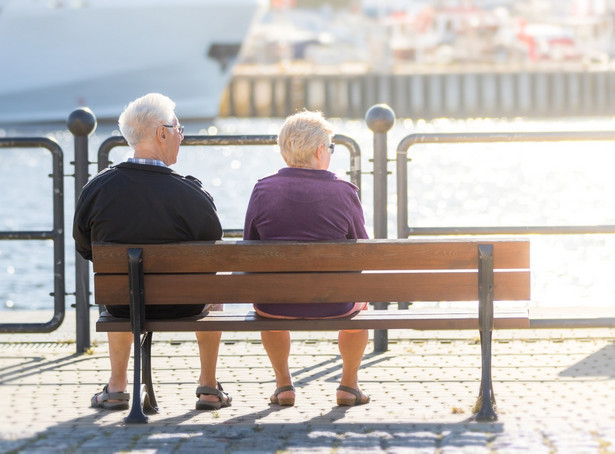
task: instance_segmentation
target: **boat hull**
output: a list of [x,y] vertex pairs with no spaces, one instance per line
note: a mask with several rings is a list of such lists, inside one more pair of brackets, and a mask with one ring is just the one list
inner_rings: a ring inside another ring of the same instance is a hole
[[0,80],[0,122],[5,123],[52,121],[65,120],[76,107],[90,107],[99,119],[116,119],[129,101],[148,92],[160,92],[172,98],[177,104],[177,113],[180,118],[212,118],[218,114],[221,96],[230,78],[233,65],[243,42],[261,7],[261,2],[254,0],[207,0],[179,2],[95,0],[79,2],[59,2],[52,8],[53,2],[14,0],[0,4],[0,60],[3,64]]

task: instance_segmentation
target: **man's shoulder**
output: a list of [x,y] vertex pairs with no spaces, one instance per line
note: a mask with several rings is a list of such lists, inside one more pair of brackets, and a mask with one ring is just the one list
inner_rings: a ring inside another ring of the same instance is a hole
[[185,181],[200,188],[204,187],[203,186],[202,181],[195,177],[191,175],[187,175],[183,176],[176,173],[174,174],[177,176],[184,181]]
[[135,172],[141,173],[144,175],[149,175],[147,174],[168,176],[174,174],[180,177],[182,176],[167,167],[144,164],[140,164],[128,162],[123,162],[107,168],[99,172],[92,180],[97,179],[106,179],[118,175]]
[[104,169],[99,172],[93,177],[92,177],[84,187],[84,189],[100,184],[111,178],[117,173],[117,169],[115,166],[111,166]]

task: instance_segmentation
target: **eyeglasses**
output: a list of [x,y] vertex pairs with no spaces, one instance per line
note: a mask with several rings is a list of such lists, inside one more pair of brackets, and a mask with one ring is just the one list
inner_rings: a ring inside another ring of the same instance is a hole
[[174,129],[181,135],[183,135],[184,129],[184,127],[178,124],[179,125],[173,126],[175,125],[163,125],[161,126]]
[[333,143],[331,143],[328,147],[330,151],[331,154],[333,154],[335,149],[335,144]]

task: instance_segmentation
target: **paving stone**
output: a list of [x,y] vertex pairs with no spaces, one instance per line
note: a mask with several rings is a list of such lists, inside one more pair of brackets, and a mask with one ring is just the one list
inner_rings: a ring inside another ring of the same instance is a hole
[[438,440],[441,438],[439,434],[427,431],[417,431],[415,432],[395,432],[392,438],[386,441],[387,452],[399,454],[407,452],[415,452],[418,454],[426,454],[436,452]]
[[218,371],[219,378],[233,397],[233,406],[214,412],[194,411],[196,381],[198,377],[198,350],[192,333],[156,334],[153,349],[155,390],[162,411],[150,417],[148,425],[125,425],[126,412],[107,412],[89,408],[89,399],[109,377],[105,337],[95,334],[97,344],[89,355],[74,355],[69,346],[52,341],[63,333],[40,335],[46,342],[34,341],[36,335],[0,337],[0,415],[0,452],[29,453],[85,452],[92,453],[249,453],[342,453],[431,454],[464,453],[515,454],[519,453],[546,454],[590,453],[615,454],[615,371],[615,329],[539,330],[499,331],[495,332],[493,376],[499,421],[481,424],[472,420],[472,407],[478,394],[480,379],[480,349],[474,332],[390,332],[390,350],[380,354],[371,353],[371,343],[360,373],[361,387],[373,397],[370,405],[348,408],[336,407],[335,392],[342,368],[334,333],[293,333],[291,369],[298,392],[296,407],[284,409],[267,404],[275,385],[270,365],[256,333],[224,333]]
[[518,454],[522,453],[543,454],[552,454],[552,447],[545,443],[543,435],[537,430],[525,430],[521,432],[516,432],[511,430],[503,433],[497,434],[490,446],[492,450],[498,454]]

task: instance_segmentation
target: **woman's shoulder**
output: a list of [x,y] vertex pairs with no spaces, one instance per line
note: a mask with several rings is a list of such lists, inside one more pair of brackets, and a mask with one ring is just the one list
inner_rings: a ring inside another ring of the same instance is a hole
[[344,189],[349,191],[358,192],[359,191],[359,187],[352,183],[344,179],[338,178],[340,177],[335,176],[335,178],[331,181],[335,184],[342,185],[339,187],[344,188]]

